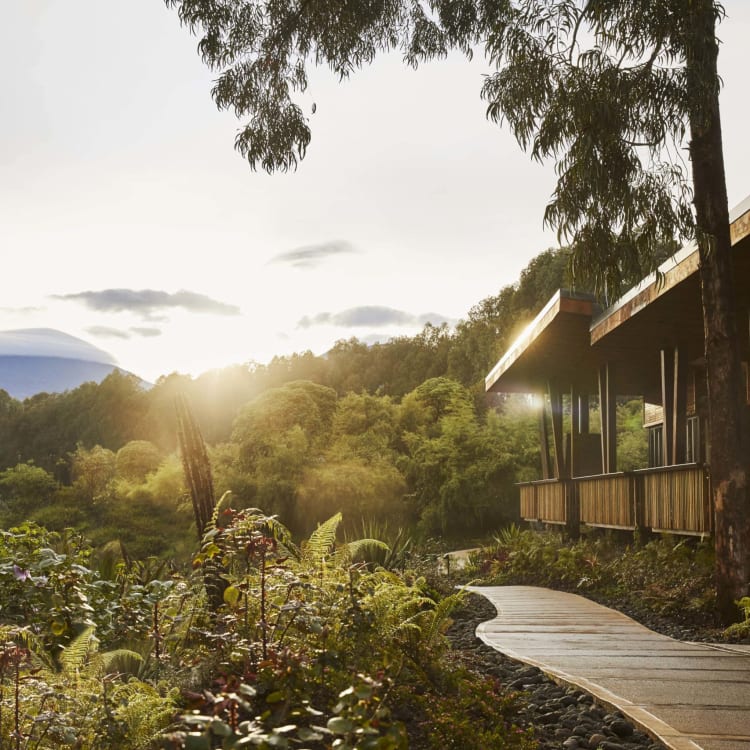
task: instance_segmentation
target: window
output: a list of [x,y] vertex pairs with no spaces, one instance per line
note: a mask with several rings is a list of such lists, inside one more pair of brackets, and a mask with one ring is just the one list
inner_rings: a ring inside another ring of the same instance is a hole
[[648,464],[650,468],[655,467],[662,466],[664,461],[663,444],[663,425],[659,425],[648,428]]

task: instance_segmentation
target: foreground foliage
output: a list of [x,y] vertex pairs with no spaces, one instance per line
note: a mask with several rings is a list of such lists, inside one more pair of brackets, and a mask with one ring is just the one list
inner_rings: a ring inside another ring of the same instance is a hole
[[220,503],[188,575],[172,574],[156,559],[134,562],[114,553],[96,558],[79,533],[56,534],[29,524],[1,534],[0,538],[0,748],[99,748],[208,750],[219,747],[378,749],[465,747],[465,739],[476,730],[494,747],[524,750],[531,747],[529,737],[513,728],[514,698],[503,695],[499,685],[451,667],[444,631],[461,592],[440,597],[417,572],[391,570],[365,560],[388,546],[376,540],[336,541],[342,516],[334,515],[298,546],[278,519],[252,509],[236,511]]

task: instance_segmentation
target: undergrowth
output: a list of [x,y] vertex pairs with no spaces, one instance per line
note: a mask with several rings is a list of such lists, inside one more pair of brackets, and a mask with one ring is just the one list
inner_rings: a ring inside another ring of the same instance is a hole
[[631,611],[667,616],[678,622],[705,627],[715,626],[714,554],[712,546],[706,541],[668,536],[624,543],[612,534],[588,534],[573,542],[555,531],[522,530],[514,526],[499,533],[492,544],[473,556],[463,576],[480,579],[482,584],[492,585],[513,584],[536,585],[582,594],[591,598],[626,604]]
[[31,524],[0,533],[0,750],[50,750],[68,747],[83,750],[206,750],[243,747],[319,750],[434,750],[478,745],[506,750],[532,750],[533,740],[514,726],[515,697],[505,695],[497,684],[452,666],[445,631],[463,592],[440,594],[423,573],[436,570],[435,556],[420,561],[400,538],[390,547],[374,539],[337,540],[341,517],[336,514],[299,545],[279,520],[252,509],[237,511],[220,506],[194,558],[192,573],[180,574],[154,562],[94,554],[80,534],[54,534]]

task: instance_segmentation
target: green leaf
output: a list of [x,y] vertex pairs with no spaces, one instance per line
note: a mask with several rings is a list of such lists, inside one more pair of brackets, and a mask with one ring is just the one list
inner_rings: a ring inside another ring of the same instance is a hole
[[239,601],[241,596],[241,592],[236,586],[230,585],[224,590],[223,597],[225,603],[231,607],[235,607]]
[[224,722],[218,719],[213,719],[210,725],[210,729],[214,735],[222,737],[227,737],[231,736],[233,732],[230,726]]
[[327,727],[333,734],[345,734],[354,730],[355,726],[352,720],[342,717],[332,717],[327,723]]
[[297,735],[301,741],[307,742],[318,741],[323,739],[323,734],[310,729],[306,727],[300,727],[297,732]]
[[184,750],[211,750],[211,743],[209,738],[203,733],[188,733],[184,738]]

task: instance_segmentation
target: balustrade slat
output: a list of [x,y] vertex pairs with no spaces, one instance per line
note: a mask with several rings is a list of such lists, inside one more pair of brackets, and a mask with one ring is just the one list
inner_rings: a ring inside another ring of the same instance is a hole
[[[578,493],[580,520],[584,524],[635,528],[635,500],[637,492],[642,492],[644,517],[642,522],[645,526],[660,530],[688,533],[710,533],[712,526],[712,516],[707,489],[707,479],[702,466],[691,465],[682,467],[667,467],[661,470],[647,470],[631,473],[578,478],[569,483],[570,490]],[[521,518],[556,523],[566,523],[566,481],[540,481],[521,485]]]

